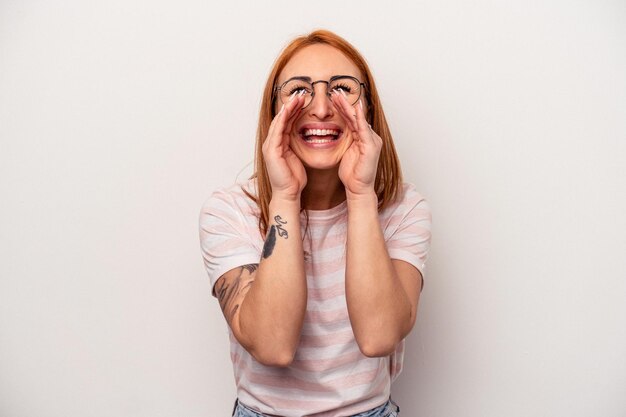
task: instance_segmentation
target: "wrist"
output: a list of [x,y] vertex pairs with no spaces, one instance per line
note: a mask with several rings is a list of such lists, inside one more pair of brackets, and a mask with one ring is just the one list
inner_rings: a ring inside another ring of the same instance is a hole
[[363,208],[372,207],[378,208],[378,198],[376,194],[373,189],[367,192],[357,193],[353,193],[347,190],[346,191],[346,199],[348,208],[353,207]]
[[269,203],[270,212],[274,209],[287,210],[294,210],[299,212],[301,203],[300,199],[300,195],[295,196],[289,195],[273,194]]

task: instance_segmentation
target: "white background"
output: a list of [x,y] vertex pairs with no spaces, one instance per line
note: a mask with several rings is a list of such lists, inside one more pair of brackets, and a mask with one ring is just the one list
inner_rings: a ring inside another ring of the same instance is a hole
[[587,416],[614,417],[626,415],[626,5],[621,1],[530,1],[346,2],[178,2],[162,0],[58,1],[1,0],[0,5],[0,415],[4,417],[91,416],[229,416],[235,396],[225,323],[215,299],[211,297],[199,250],[197,220],[201,204],[216,187],[231,184],[251,159],[261,90],[272,63],[282,47],[296,35],[321,27],[337,31],[363,52],[374,71],[407,178],[428,198],[433,210],[433,241],[417,325],[407,342],[406,369],[392,389],[405,417]]

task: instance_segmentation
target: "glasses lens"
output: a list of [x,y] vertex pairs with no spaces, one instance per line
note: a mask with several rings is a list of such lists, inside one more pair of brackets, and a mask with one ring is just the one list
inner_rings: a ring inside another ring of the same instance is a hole
[[299,80],[291,80],[282,86],[280,90],[281,100],[284,104],[288,103],[291,96],[295,94],[300,94],[303,90],[304,92],[305,101],[304,106],[307,106],[311,99],[312,89],[311,84],[305,81]]
[[344,95],[349,103],[353,105],[357,102],[360,96],[360,91],[361,87],[359,82],[353,78],[347,77],[342,77],[344,78],[339,78],[332,81],[329,86],[328,89],[331,94],[336,91]]

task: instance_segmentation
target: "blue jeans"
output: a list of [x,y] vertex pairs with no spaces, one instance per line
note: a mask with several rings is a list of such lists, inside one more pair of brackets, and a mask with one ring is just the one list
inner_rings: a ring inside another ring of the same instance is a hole
[[[387,402],[380,406],[370,410],[357,414],[351,417],[399,417],[400,407],[390,398]],[[232,417],[264,417],[264,414],[259,413],[247,407],[237,400],[236,399]]]

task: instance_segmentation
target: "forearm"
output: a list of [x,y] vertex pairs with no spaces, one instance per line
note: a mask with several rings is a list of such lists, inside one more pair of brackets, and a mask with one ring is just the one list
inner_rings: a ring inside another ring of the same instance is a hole
[[348,196],[348,225],[346,263],[346,297],[349,315],[355,337],[363,353],[369,356],[383,356],[391,352],[397,343],[405,337],[412,327],[414,320],[411,304],[389,257],[378,216],[376,195],[372,192],[371,196]]
[[300,226],[300,202],[274,200],[270,201],[268,229],[266,240],[255,280],[242,304],[239,317],[242,335],[246,342],[248,350],[254,355],[268,362],[280,365],[289,365],[297,347],[306,309],[307,291]]

